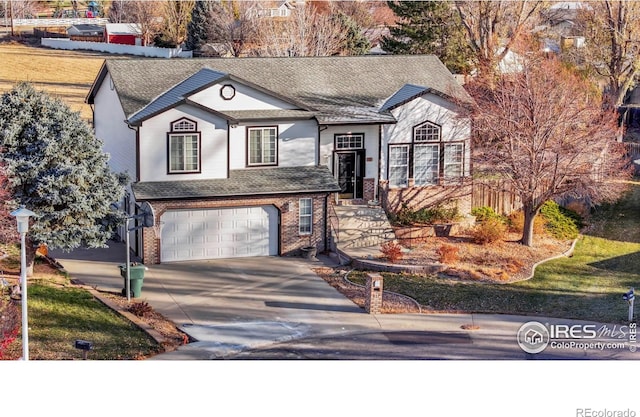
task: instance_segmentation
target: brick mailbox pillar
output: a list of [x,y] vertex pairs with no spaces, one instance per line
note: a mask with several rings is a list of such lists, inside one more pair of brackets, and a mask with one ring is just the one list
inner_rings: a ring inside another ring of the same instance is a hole
[[374,273],[368,273],[366,276],[366,281],[365,288],[366,292],[365,297],[365,309],[368,314],[380,314],[381,312],[383,300],[383,278],[380,274]]

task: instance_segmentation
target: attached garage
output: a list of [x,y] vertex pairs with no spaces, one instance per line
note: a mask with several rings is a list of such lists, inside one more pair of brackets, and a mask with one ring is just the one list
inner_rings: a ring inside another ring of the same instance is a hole
[[178,210],[168,210],[162,214],[161,219],[163,223],[160,256],[162,262],[257,256],[278,255],[278,210],[273,205],[264,206]]
[[[253,256],[295,256],[300,254],[300,248],[314,244],[319,252],[325,250],[328,237],[327,206],[330,195],[341,190],[335,178],[326,165],[311,166],[277,167],[230,170],[228,178],[141,182],[131,183],[136,204],[149,203],[156,215],[157,228],[142,228],[140,245],[142,250],[142,261],[148,264],[182,261]],[[311,223],[311,234],[300,228],[301,218]],[[301,212],[300,207],[302,198],[307,211]]]

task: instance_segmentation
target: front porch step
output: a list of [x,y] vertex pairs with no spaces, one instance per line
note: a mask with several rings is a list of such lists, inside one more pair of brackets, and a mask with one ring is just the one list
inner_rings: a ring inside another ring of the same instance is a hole
[[385,242],[396,238],[394,232],[384,211],[380,206],[334,206],[339,223],[338,249],[374,247],[381,245]]
[[339,247],[344,248],[369,247],[377,246],[387,241],[396,239],[393,230],[378,229],[365,230],[367,231],[359,230],[353,230],[341,231],[340,234]]

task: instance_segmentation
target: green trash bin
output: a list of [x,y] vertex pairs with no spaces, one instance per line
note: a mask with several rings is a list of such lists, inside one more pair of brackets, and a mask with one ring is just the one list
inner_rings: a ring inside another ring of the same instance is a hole
[[[135,298],[139,298],[140,297],[143,284],[144,274],[145,270],[147,269],[145,265],[141,264],[131,264],[130,269],[130,295]],[[124,287],[122,293],[126,296],[127,279],[127,275],[126,264],[121,264],[123,265],[119,265],[120,273],[124,280]]]

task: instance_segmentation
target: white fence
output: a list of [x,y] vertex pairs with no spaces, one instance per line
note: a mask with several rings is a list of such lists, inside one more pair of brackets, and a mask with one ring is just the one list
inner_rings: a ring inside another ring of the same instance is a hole
[[180,48],[165,48],[127,45],[97,42],[72,41],[65,38],[42,38],[40,43],[44,46],[56,49],[75,50],[89,50],[117,54],[125,54],[149,57],[166,58],[192,58],[192,51],[184,51]]
[[105,18],[61,18],[57,19],[53,18],[50,19],[46,18],[41,19],[13,19],[13,26],[51,27],[56,27],[61,26],[66,27],[79,24],[83,24],[104,25],[110,22]]

